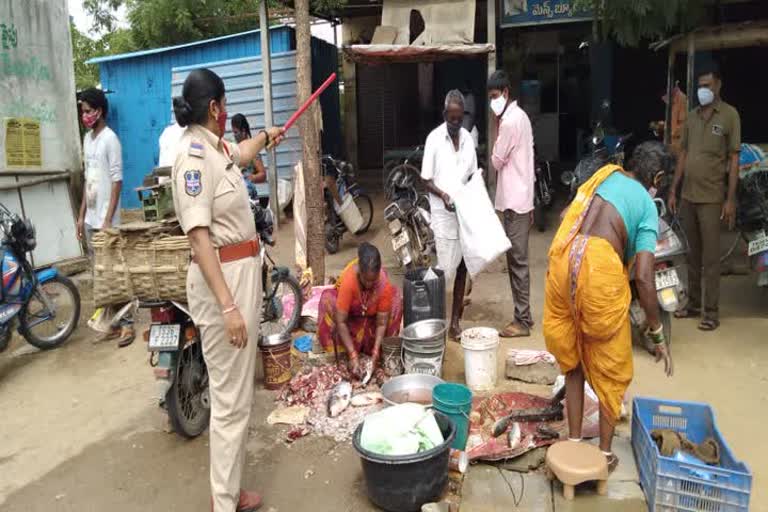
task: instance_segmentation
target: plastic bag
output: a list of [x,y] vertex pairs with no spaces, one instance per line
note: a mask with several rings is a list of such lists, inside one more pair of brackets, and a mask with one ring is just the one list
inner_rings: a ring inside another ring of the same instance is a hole
[[439,278],[437,275],[434,271],[430,265],[422,280],[425,281],[431,281]]
[[461,245],[465,264],[472,279],[482,271],[485,267],[511,248],[511,244],[494,209],[486,190],[482,172],[478,171],[474,173],[470,181],[462,188],[460,193],[453,196],[458,220]]

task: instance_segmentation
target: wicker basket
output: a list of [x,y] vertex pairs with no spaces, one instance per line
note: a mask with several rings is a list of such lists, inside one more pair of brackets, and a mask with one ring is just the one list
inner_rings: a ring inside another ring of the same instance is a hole
[[94,301],[97,306],[102,306],[125,303],[135,299],[144,300],[173,300],[186,302],[186,278],[190,260],[190,247],[187,237],[182,235],[177,222],[148,223],[142,222],[122,226],[118,228],[94,234],[92,243],[94,251]]

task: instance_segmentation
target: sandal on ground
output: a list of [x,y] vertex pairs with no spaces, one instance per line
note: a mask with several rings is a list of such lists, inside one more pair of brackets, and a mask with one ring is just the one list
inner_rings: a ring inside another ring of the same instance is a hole
[[720,324],[719,320],[707,318],[704,318],[700,323],[697,328],[702,331],[713,331],[718,328]]
[[[254,512],[262,506],[262,499],[260,495],[254,492],[243,490],[241,489],[236,510],[236,512]],[[214,511],[213,502],[211,498],[211,511]]]
[[526,337],[530,335],[530,329],[515,322],[511,322],[499,333],[500,337],[505,338]]
[[701,310],[697,308],[687,307],[676,310],[673,314],[676,319],[695,318],[701,316]]
[[619,463],[619,458],[613,453],[609,454],[611,455],[606,455],[608,470],[609,474],[612,474],[617,467]]
[[131,327],[123,327],[120,331],[119,337],[117,339],[117,347],[123,348],[128,346],[132,344],[135,338],[135,330]]

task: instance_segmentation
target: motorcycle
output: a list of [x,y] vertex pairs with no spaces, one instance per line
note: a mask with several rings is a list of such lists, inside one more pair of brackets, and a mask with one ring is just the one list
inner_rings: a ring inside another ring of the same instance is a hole
[[[688,248],[679,219],[675,216],[668,218],[665,204],[663,200],[655,197],[654,201],[659,212],[659,233],[654,253],[655,257],[655,281],[660,319],[665,337],[669,343],[672,337],[672,314],[679,309],[686,295],[686,290],[679,277],[676,266],[685,255]],[[644,345],[649,352],[654,353],[654,347],[643,335],[642,330],[646,324],[646,314],[640,305],[634,279],[634,271],[631,276],[631,284],[632,298],[630,306],[630,318],[632,327],[633,339],[639,344]]]
[[537,155],[535,159],[535,179],[534,202],[534,221],[539,231],[543,233],[546,229],[546,223],[545,210],[552,204],[552,184],[551,167],[550,162],[541,158]]
[[[186,305],[175,301],[139,302],[139,307],[150,309],[151,325],[145,335],[156,380],[161,383],[160,396],[160,406],[165,409],[175,432],[186,438],[198,437],[208,425],[210,417],[209,383],[207,367],[203,356],[199,330],[195,325]],[[288,268],[277,266],[265,248],[274,245],[273,233],[274,223],[271,210],[261,207],[258,201],[251,199],[251,207],[260,241],[260,250],[262,265],[262,304],[261,327],[262,335],[289,333],[298,326],[303,302],[301,287]],[[290,315],[285,319],[284,306],[285,302],[294,304]],[[291,297],[283,301],[287,293]]]
[[[747,254],[750,259],[752,268],[758,275],[758,287],[768,287],[768,171],[760,168],[744,172],[740,179],[737,194],[736,226],[747,246]],[[738,243],[738,239],[729,253],[730,254]]]
[[14,323],[18,321],[18,332],[32,345],[42,350],[57,348],[68,339],[78,325],[81,304],[78,290],[73,282],[53,268],[35,271],[27,258],[27,254],[36,248],[36,231],[31,222],[8,210],[4,205],[0,204],[0,229],[2,236],[0,243],[0,263],[2,267],[2,285],[0,289],[0,352],[4,351],[10,343]]
[[575,197],[579,187],[587,181],[600,169],[606,165],[611,164],[623,166],[625,158],[625,148],[627,140],[631,137],[631,134],[620,136],[605,136],[599,121],[590,142],[591,153],[579,161],[573,172],[564,172],[561,177],[562,183],[569,187],[570,192],[568,202],[569,204]]
[[[430,227],[429,201],[426,196],[417,190],[417,186],[420,182],[420,173],[418,169],[409,163],[410,155],[403,163],[394,167],[388,175],[385,186],[385,193],[389,204],[385,209],[384,216],[391,236],[393,249],[402,266],[407,267],[428,267],[431,263],[431,256],[434,251],[435,245],[434,236]],[[422,150],[418,146],[411,155],[418,154]]]
[[[354,172],[351,163],[336,159],[329,155],[324,155],[321,162],[327,174],[337,174],[337,185],[339,197],[343,199],[346,194],[351,194],[354,202],[360,213],[363,220],[362,227],[353,234],[357,235],[367,232],[372,222],[373,212],[373,206],[372,199],[362,191],[361,187],[354,181]],[[341,239],[348,229],[339,214],[329,191],[325,190],[324,195],[326,206],[325,237],[326,250],[331,254],[338,252]]]

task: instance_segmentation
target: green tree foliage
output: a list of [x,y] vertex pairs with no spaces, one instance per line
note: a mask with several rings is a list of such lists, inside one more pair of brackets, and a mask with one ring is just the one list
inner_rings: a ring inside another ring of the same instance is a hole
[[[202,39],[240,32],[258,27],[258,0],[84,0],[84,7],[93,18],[93,29],[99,31],[110,31],[114,29],[116,20],[114,14],[118,8],[125,6],[133,40],[139,49],[181,44]],[[316,0],[313,4],[318,8],[329,9],[342,5],[347,0]],[[276,0],[268,0],[270,7],[283,7],[282,3]]]
[[98,65],[86,64],[89,59],[99,56],[129,52],[137,49],[132,37],[131,31],[127,29],[116,29],[97,39],[92,38],[80,32],[73,23],[70,23],[70,31],[72,43],[76,88],[78,90],[96,86],[99,82]]
[[600,39],[614,39],[620,44],[628,46],[636,46],[642,41],[662,38],[674,32],[685,31],[699,24],[705,16],[705,0],[575,0],[575,7],[590,9],[596,14],[597,31],[595,35]]

